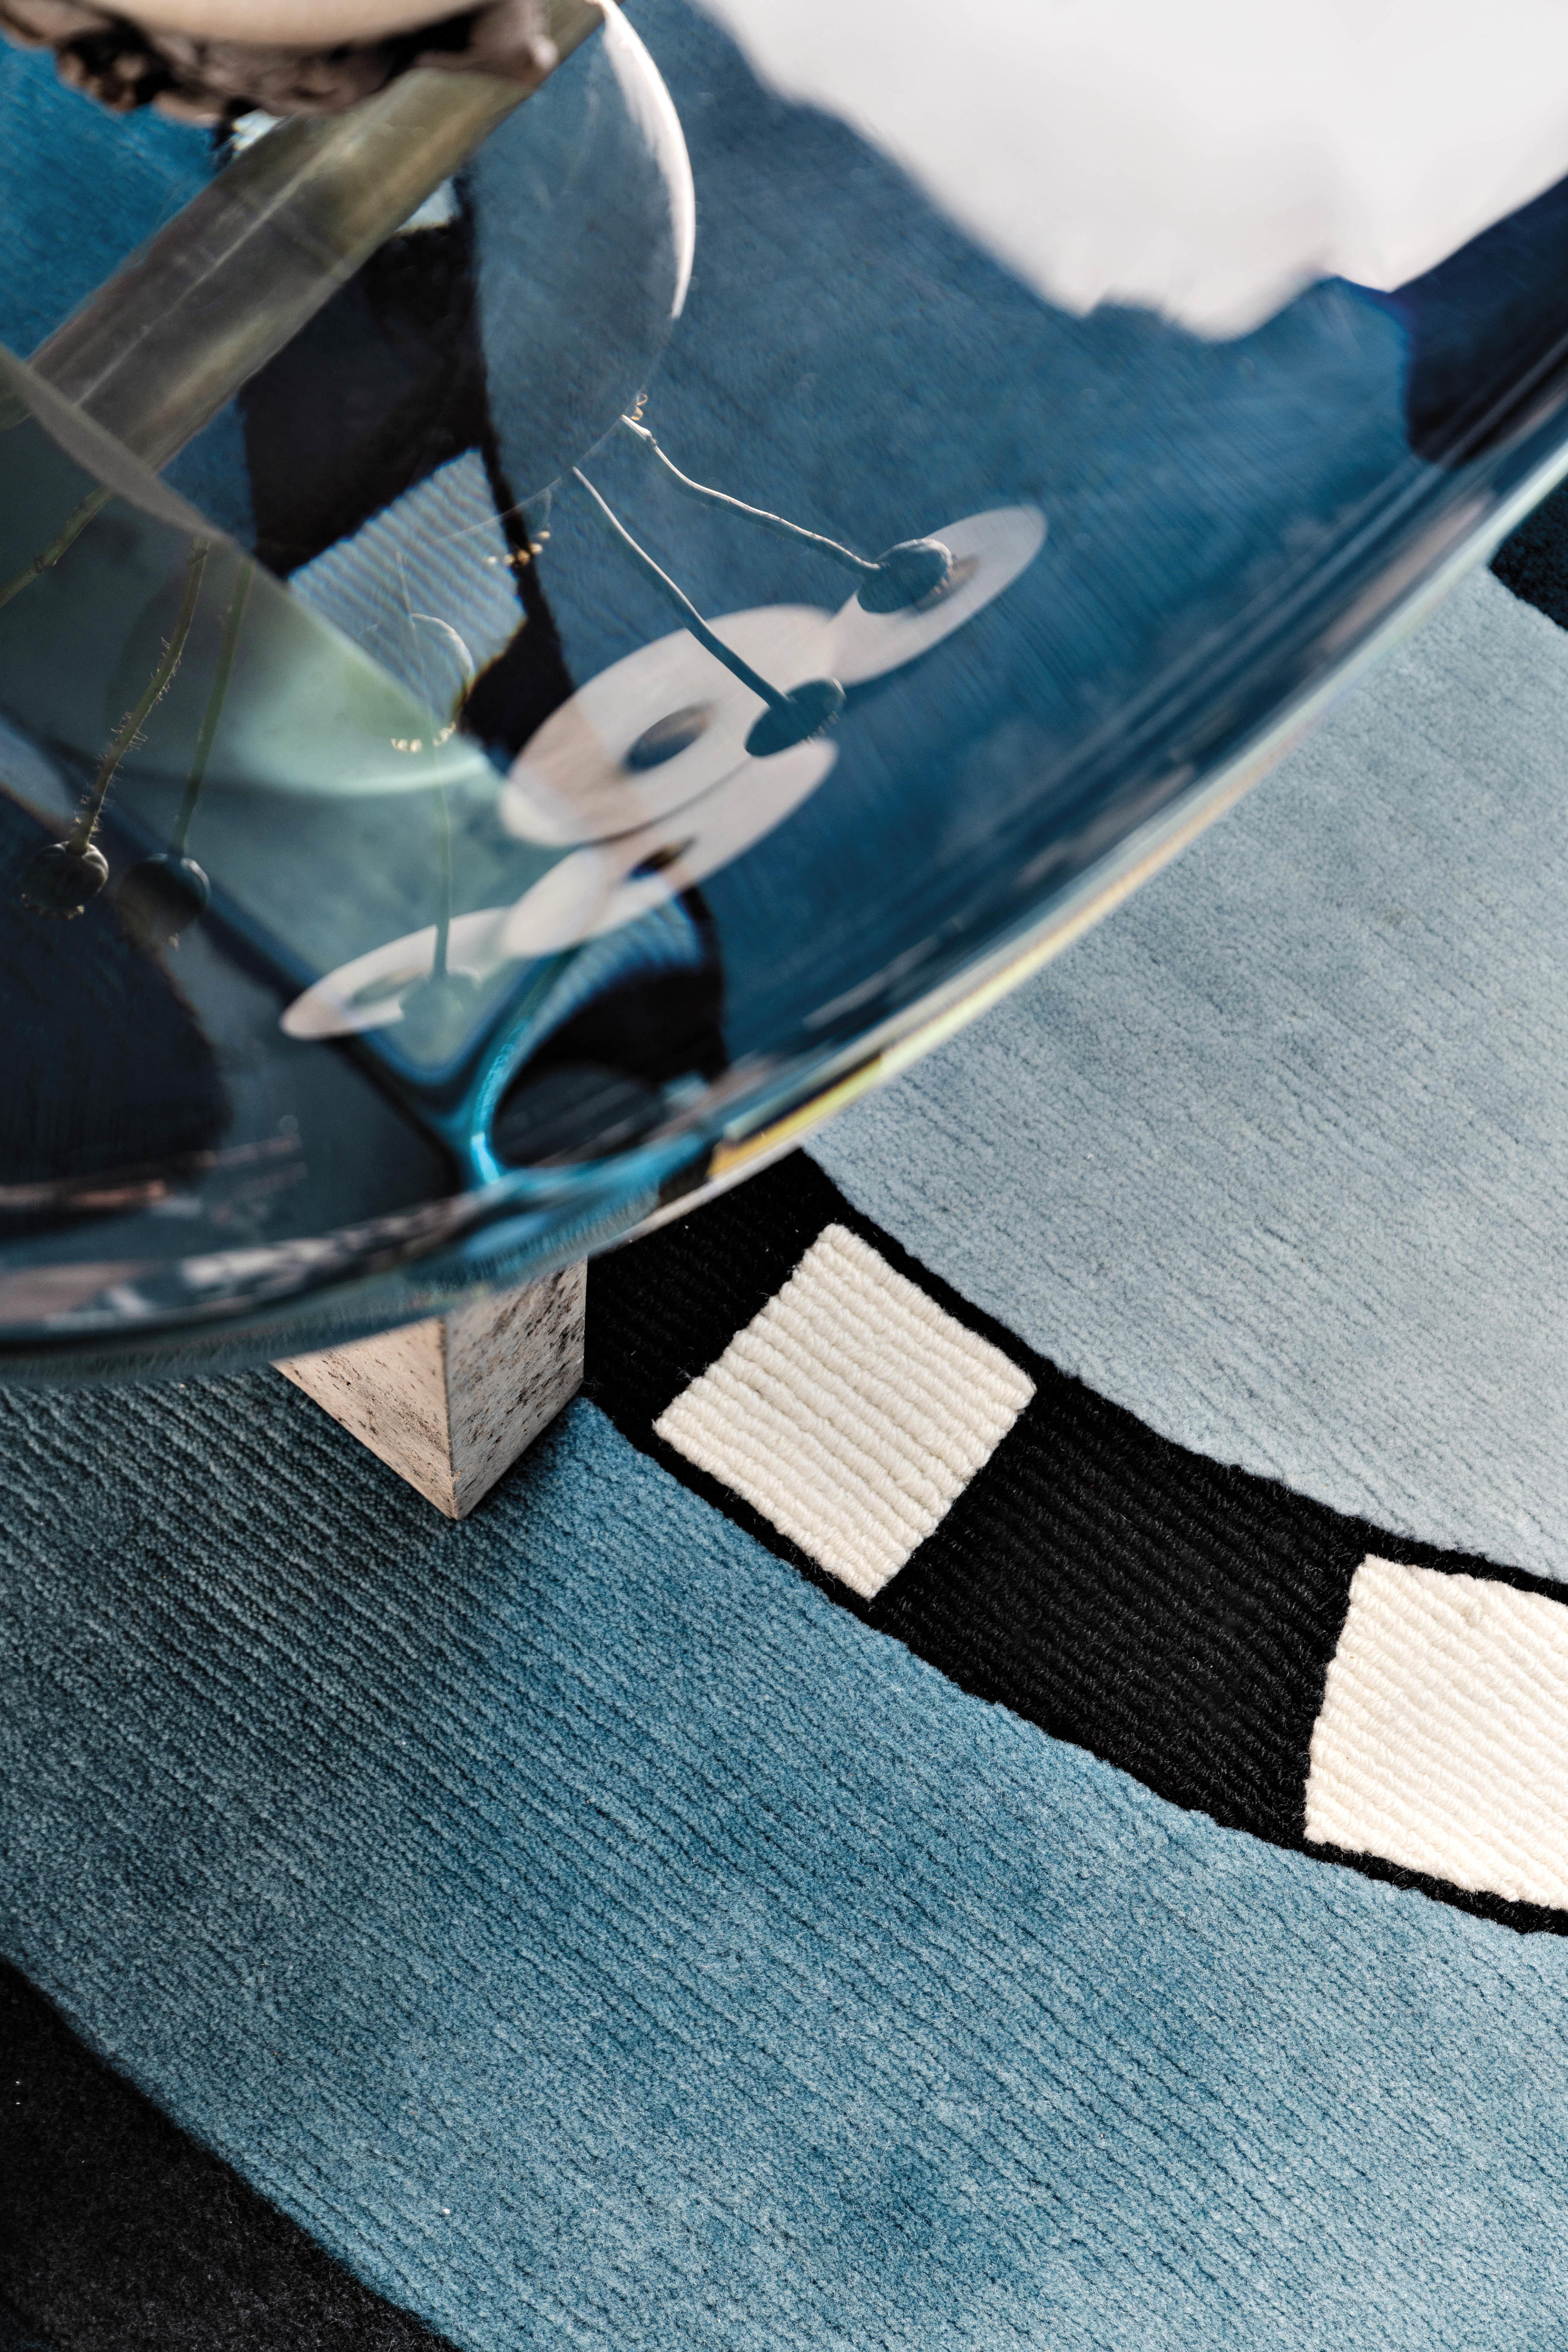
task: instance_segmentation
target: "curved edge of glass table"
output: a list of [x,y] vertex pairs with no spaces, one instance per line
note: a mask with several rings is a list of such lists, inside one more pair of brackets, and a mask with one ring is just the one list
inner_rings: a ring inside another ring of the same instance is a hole
[[[1217,721],[1194,724],[1181,682],[1159,681],[1143,711],[1119,713],[1114,757],[1055,864],[1034,856],[1022,875],[1007,872],[1013,846],[1002,831],[991,846],[1005,887],[988,931],[902,981],[863,991],[864,1004],[807,1047],[735,1064],[629,1147],[560,1167],[510,1170],[395,1215],[238,1251],[216,1268],[208,1253],[181,1297],[125,1295],[106,1313],[0,1326],[0,1378],[9,1383],[168,1377],[177,1370],[216,1372],[333,1347],[527,1284],[679,1216],[769,1163],[858,1097],[889,1081],[1038,971],[1234,804],[1384,653],[1417,625],[1468,569],[1481,562],[1568,471],[1568,394],[1543,388],[1531,414],[1472,463],[1424,472],[1418,485],[1266,620],[1258,644],[1234,649],[1230,698]],[[151,474],[59,416],[65,437],[143,511],[194,520]],[[124,1203],[110,1181],[79,1187],[78,1213],[89,1218]],[[1145,750],[1142,773],[1129,777],[1130,744]],[[37,415],[49,414],[51,397],[34,383]]]

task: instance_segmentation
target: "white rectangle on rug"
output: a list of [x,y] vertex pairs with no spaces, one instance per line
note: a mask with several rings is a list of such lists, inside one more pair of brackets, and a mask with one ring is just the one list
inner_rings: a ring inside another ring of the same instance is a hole
[[1010,1358],[955,1319],[845,1226],[826,1226],[777,1294],[656,1423],[656,1433],[688,1460],[743,1497],[814,1559],[864,1598],[872,1598],[905,1562],[991,1455],[1034,1393],[1034,1384]]
[[1312,1735],[1306,1797],[1306,1838],[1399,1864],[1468,1889],[1540,1905],[1568,1907],[1568,1605],[1495,1580],[1367,1559],[1354,1576],[1346,1622],[1327,1676],[1325,1698]]

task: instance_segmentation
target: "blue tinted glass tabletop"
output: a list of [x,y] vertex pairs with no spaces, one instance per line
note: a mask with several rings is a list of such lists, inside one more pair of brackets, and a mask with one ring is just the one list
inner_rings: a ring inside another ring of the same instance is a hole
[[0,1343],[14,1378],[279,1356],[550,1270],[732,1181],[1033,970],[1237,795],[1384,644],[1522,515],[1568,463],[1563,293],[1568,194],[1552,188],[1396,288],[1321,278],[1223,334],[1124,300],[1075,311],[1052,301],[1000,242],[841,113],[781,92],[707,15],[662,0],[587,39],[160,471],[63,392],[49,338],[131,255],[273,134],[114,119],[52,82],[45,60],[0,48],[0,339],[11,351],[0,386],[0,956],[8,1071],[0,1106]]

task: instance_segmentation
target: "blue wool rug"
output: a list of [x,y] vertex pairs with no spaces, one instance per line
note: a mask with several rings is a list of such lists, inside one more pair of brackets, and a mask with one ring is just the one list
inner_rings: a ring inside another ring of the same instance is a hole
[[[1060,1372],[930,1275],[802,1159],[596,1268],[589,1391],[468,1524],[447,1526],[277,1377],[11,1400],[5,1412],[4,1937],[8,2072],[0,2283],[47,2347],[300,2343],[504,2346],[1502,2345],[1552,2341],[1563,2291],[1564,1936],[1563,1820],[1520,1823],[1529,1788],[1459,1791],[1480,1870],[1437,1872],[1309,1836],[1312,1782],[1356,1780],[1353,1667],[1379,1622],[1364,1562],[1458,1607],[1479,1675],[1426,1693],[1461,1704],[1456,1737],[1530,1765],[1512,1716],[1484,1717],[1500,1648],[1538,1711],[1559,1696],[1562,1602],[1541,1579],[1413,1544],[1173,1444]],[[868,1457],[835,1483],[860,1507],[848,1548],[818,1511],[788,1388],[810,1396],[810,1347],[783,1345],[774,1495],[750,1503],[694,1458],[724,1439],[725,1373],[814,1281],[818,1383],[840,1384],[834,1426],[919,1437],[910,1365],[942,1459],[984,1391],[1006,1424],[929,1534],[864,1566],[882,1465]],[[903,1318],[898,1364],[865,1377],[865,1328]],[[1351,1723],[1323,1748],[1338,1677]]]
[[817,1150],[838,1181],[923,1260],[1061,1363],[1173,1437],[1409,1534],[1568,1577],[1568,666],[1562,626],[1481,572],[1235,814],[1044,977],[891,1090],[836,1124]]
[[[1568,2342],[1568,1462],[1564,1145],[1568,1143],[1568,499],[1558,498],[1239,811],[1051,971],[800,1156],[592,1269],[586,1391],[468,1523],[449,1526],[273,1372],[154,1388],[0,1395],[0,2352],[514,2352],[530,2346],[767,2352],[1512,2351]],[[493,532],[505,438],[470,310],[493,250],[463,217],[379,263],[374,299],[417,330],[391,480],[323,446],[290,475],[290,420],[353,326],[331,317],[181,460],[181,486],[342,619],[378,546],[418,543],[423,500],[454,500]],[[761,97],[713,26],[673,0],[648,0],[643,20],[697,149],[707,278],[659,396],[712,425],[700,335],[748,320],[790,496],[808,477],[820,421],[768,381],[765,272],[718,122],[737,119],[788,174],[848,135]],[[37,155],[72,152],[81,103],[5,52],[0,152],[0,339],[26,349],[211,168],[194,133],[142,122],[118,147],[120,180],[39,206]],[[483,730],[515,745],[617,617],[569,520],[495,612]],[[1113,315],[1068,328],[1019,299],[1010,347],[1114,384],[1167,331]],[[1388,358],[1384,433],[1400,432],[1397,337],[1384,316],[1328,289],[1268,331],[1327,371],[1352,331]],[[1230,346],[1148,362],[1194,412],[1249,397]],[[1066,445],[1047,501],[1122,563],[1115,499],[1079,513]],[[963,301],[973,272],[937,222],[923,263]],[[1268,460],[1237,406],[1216,425]],[[1076,653],[1110,676],[1126,643]]]

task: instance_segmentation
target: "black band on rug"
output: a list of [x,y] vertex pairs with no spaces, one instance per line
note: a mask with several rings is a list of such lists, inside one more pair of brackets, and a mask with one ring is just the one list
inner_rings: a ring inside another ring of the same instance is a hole
[[[1312,1740],[1358,1569],[1368,1558],[1485,1579],[1563,1603],[1560,1589],[1521,1571],[1438,1550],[1350,1519],[1279,1484],[1186,1451],[1057,1369],[942,1282],[851,1205],[814,1162],[797,1153],[684,1220],[595,1262],[590,1274],[586,1390],[626,1436],[869,1625],[894,1636],[973,1696],[996,1703],[1134,1776],[1163,1798],[1285,1847],[1351,1866],[1523,1931],[1568,1932],[1568,1912],[1484,1893],[1306,1837],[1305,1801]],[[654,1423],[767,1306],[826,1226],[847,1228],[957,1324],[988,1341],[1034,1381],[1034,1395],[937,1525],[872,1599],[860,1598],[752,1504],[657,1433]]]

